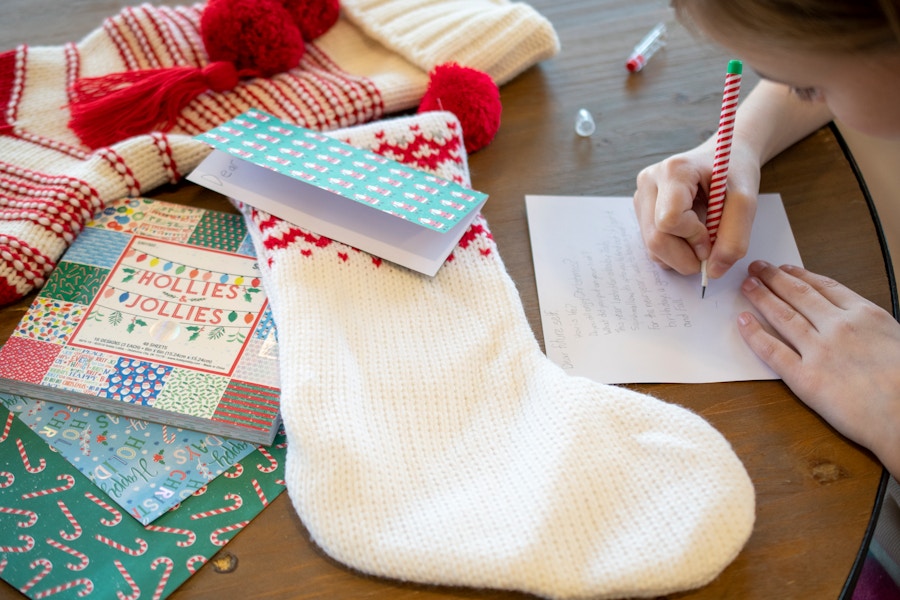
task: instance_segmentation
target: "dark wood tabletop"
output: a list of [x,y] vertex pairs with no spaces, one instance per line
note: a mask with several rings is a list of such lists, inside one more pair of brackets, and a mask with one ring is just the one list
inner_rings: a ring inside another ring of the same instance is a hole
[[[534,333],[541,340],[540,318],[524,206],[525,194],[632,196],[636,173],[644,166],[699,143],[716,129],[727,54],[690,36],[657,0],[534,0],[530,3],[553,22],[564,48],[558,56],[527,71],[501,88],[503,107],[502,127],[492,144],[469,157],[473,186],[491,195],[484,211],[506,265],[515,281]],[[737,559],[710,585],[671,598],[836,598],[840,594],[851,571],[875,503],[882,470],[871,454],[843,438],[801,403],[780,380],[694,385],[641,385],[632,387],[696,411],[722,432],[743,461],[756,487],[757,519],[753,535]],[[783,153],[763,168],[762,191],[781,193],[804,263],[809,269],[832,276],[888,310],[893,302],[876,228],[860,183],[835,133],[826,127]],[[520,598],[518,593],[420,586],[360,575],[327,558],[312,542],[284,493],[220,552],[238,557],[236,570],[221,574],[210,561],[170,597],[177,599],[266,598]],[[0,51],[22,44],[45,45],[78,40],[131,0],[4,0],[0,6]],[[623,65],[631,47],[661,20],[669,22],[668,44],[639,74],[629,75]],[[191,183],[155,190],[147,196],[229,211],[224,199]],[[7,338],[32,298],[0,309],[0,342]],[[589,139],[576,136],[573,123],[578,108],[591,110],[598,128]],[[0,582],[0,599],[21,597],[12,587]],[[745,90],[753,86],[755,75],[745,74]]]

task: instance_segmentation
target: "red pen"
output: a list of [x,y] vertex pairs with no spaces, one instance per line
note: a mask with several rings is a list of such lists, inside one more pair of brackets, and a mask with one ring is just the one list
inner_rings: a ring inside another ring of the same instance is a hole
[[655,53],[666,44],[666,34],[667,32],[665,23],[659,23],[637,44],[626,62],[626,69],[633,73],[641,70]]
[[[734,130],[735,118],[742,78],[742,62],[738,60],[732,60],[728,63],[716,143],[712,175],[708,195],[708,206],[706,218],[706,225],[710,238],[710,244],[715,242],[724,207],[727,177],[730,159],[731,144]],[[705,292],[708,284],[707,265],[707,260],[702,260],[701,265],[701,298],[705,297]]]

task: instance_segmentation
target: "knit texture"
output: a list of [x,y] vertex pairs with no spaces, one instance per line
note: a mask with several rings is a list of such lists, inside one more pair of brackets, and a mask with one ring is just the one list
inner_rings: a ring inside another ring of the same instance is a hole
[[[265,284],[279,332],[283,417],[288,436],[286,482],[292,502],[316,543],[335,559],[366,573],[426,583],[520,590],[552,598],[654,597],[700,586],[712,580],[736,556],[750,535],[754,519],[754,487],[727,441],[698,415],[645,395],[568,376],[541,353],[484,219],[479,216],[438,274],[430,279],[242,205],[263,267]],[[468,185],[467,162],[458,122],[451,113],[433,112],[333,132],[340,139]]]
[[[387,48],[344,17],[313,43],[308,43],[297,67],[271,77],[243,80],[233,91],[203,93],[181,112],[172,131],[133,137],[94,151],[87,150],[67,127],[70,88],[77,79],[127,71],[185,66],[202,67],[209,63],[199,28],[203,5],[170,7],[145,4],[124,9],[79,42],[55,47],[22,46],[0,54],[0,305],[11,303],[42,284],[60,256],[88,220],[105,202],[125,196],[138,196],[168,182],[176,182],[202,160],[209,148],[190,138],[254,107],[311,129],[328,130],[364,123],[417,106],[428,84],[428,73],[412,58],[418,44],[427,45],[429,52],[467,66],[473,40],[464,29],[451,28],[438,40],[424,18],[417,29],[406,29],[401,50]],[[466,5],[464,15],[467,20],[482,12],[493,24],[489,38],[482,41],[495,62],[513,65],[497,71],[497,78],[505,78],[556,52],[559,45],[550,23],[532,10],[525,19],[495,19],[498,14],[520,15],[520,4],[501,0],[482,0]],[[355,17],[376,24],[389,16],[375,4],[354,10]],[[447,7],[440,3],[417,13],[447,19]],[[523,22],[530,37],[522,41]]]
[[426,72],[440,64],[455,62],[486,72],[499,84],[505,83],[523,71],[527,66],[550,57],[558,51],[559,43],[554,33],[535,10],[524,2],[511,3],[504,0],[341,0],[342,9],[349,19],[374,39],[402,55]]

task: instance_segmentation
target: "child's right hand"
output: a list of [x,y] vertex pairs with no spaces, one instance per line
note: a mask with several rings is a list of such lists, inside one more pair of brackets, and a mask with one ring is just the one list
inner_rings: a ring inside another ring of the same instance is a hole
[[752,223],[755,215],[760,176],[760,162],[756,153],[735,137],[732,143],[724,209],[715,244],[711,244],[705,224],[706,203],[715,147],[713,138],[691,150],[677,154],[642,170],[638,175],[634,203],[642,236],[650,257],[659,264],[685,275],[699,273],[701,260],[708,259],[707,272],[711,278],[719,278],[747,253]]

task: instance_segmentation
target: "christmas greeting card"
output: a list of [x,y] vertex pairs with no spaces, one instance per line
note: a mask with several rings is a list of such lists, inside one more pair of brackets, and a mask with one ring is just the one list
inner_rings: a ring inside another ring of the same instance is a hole
[[[188,176],[189,180],[317,233],[430,276],[438,271],[487,199],[486,195],[371,152],[362,150],[321,133],[286,123],[261,111],[251,111],[197,137],[217,149]],[[422,147],[408,150],[427,154],[431,149]]]

